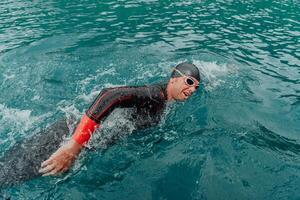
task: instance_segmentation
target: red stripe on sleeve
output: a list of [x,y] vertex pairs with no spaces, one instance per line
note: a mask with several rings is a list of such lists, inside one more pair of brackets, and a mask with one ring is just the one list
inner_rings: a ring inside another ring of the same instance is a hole
[[85,114],[84,114],[80,122],[77,126],[75,131],[72,137],[78,144],[82,145],[86,144],[89,140],[92,134],[99,126],[99,124],[98,124],[91,119]]

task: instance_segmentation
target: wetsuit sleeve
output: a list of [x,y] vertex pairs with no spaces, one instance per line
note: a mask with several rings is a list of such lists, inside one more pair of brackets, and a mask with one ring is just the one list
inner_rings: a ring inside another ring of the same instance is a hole
[[91,119],[97,123],[100,123],[100,121],[107,117],[116,107],[132,107],[150,99],[151,95],[149,89],[146,87],[122,87],[118,88],[115,88],[107,89],[101,92],[90,107],[86,112],[86,115]]
[[101,121],[106,117],[117,107],[131,107],[135,105],[139,102],[147,100],[151,97],[149,90],[145,87],[134,88],[130,87],[122,87],[119,88],[104,89],[97,97],[86,112],[86,114],[82,118],[75,131],[73,135],[73,138],[77,143],[82,145],[87,143],[90,138],[92,133],[98,128]]

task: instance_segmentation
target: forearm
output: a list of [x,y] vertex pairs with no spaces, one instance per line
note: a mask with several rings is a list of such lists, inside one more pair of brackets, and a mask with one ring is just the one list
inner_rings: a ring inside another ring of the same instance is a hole
[[84,114],[76,128],[72,137],[63,147],[66,151],[67,152],[69,152],[70,156],[75,157],[79,154],[81,150],[84,146],[89,140],[94,131],[99,127],[99,124],[96,123],[92,120],[86,115]]
[[89,140],[91,136],[94,132],[99,126],[96,122],[91,119],[85,114],[84,114],[76,128],[73,135],[71,140],[69,141],[72,141],[76,143],[81,146],[84,146]]

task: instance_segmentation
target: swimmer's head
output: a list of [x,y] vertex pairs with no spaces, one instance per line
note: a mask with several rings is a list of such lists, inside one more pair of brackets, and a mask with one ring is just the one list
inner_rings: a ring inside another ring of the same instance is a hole
[[[171,75],[172,79],[174,77],[178,77],[182,76],[182,74],[195,78],[199,83],[200,79],[200,74],[199,70],[194,64],[185,62],[183,63],[179,63],[181,64],[176,65]],[[181,72],[181,75],[180,73]]]
[[200,73],[198,68],[193,64],[184,62],[177,65],[175,67],[172,72],[170,80],[167,87],[168,99],[169,100],[181,100],[181,101],[185,100],[195,92],[199,86],[200,77]]

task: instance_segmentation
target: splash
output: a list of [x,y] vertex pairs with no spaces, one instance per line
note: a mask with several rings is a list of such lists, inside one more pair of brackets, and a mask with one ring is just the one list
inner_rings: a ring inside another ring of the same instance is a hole
[[199,68],[202,78],[203,82],[205,85],[205,90],[210,91],[215,89],[221,85],[225,83],[226,79],[228,76],[237,74],[237,68],[235,65],[227,63],[223,63],[221,64],[215,61],[211,62],[200,61],[198,60],[194,60],[193,63]]
[[[68,104],[68,102],[62,101],[64,102],[60,102],[60,104],[57,109],[61,112],[64,113],[65,118],[66,116],[66,121],[68,129],[68,135],[67,133],[65,138],[64,136],[63,139],[62,144],[66,143],[70,138],[76,127],[76,126],[80,119],[83,114],[76,108],[74,104]],[[64,104],[67,103],[67,105]]]
[[14,108],[9,108],[5,105],[0,103],[0,145],[6,148],[15,144],[17,140],[16,139],[20,137],[30,137],[34,132],[29,130],[32,130],[36,125],[36,124],[42,121],[51,114],[47,113],[40,116],[33,116],[31,110],[22,110]]
[[131,112],[131,109],[118,109],[118,108],[113,111],[101,125],[101,128],[96,132],[98,133],[93,134],[91,139],[89,143],[89,147],[93,147],[98,148],[105,149],[110,145],[118,140],[131,134],[135,129],[134,123],[133,123],[129,113]]
[[22,110],[13,108],[9,108],[6,106],[2,104],[0,104],[0,123],[6,127],[16,129],[16,131],[20,131],[22,132],[30,129],[31,127],[32,129],[33,124],[40,120],[41,118],[42,117],[46,116],[46,114],[42,116],[36,116],[32,116],[31,112],[33,111],[29,110]]
[[67,118],[68,119],[80,119],[78,118],[82,115],[80,111],[76,108],[74,104],[68,105],[64,105],[63,106],[64,102],[60,102],[60,105],[59,103],[57,110],[58,108],[58,110],[63,112]]
[[96,90],[95,91],[91,91],[89,94],[85,94],[85,93],[79,95],[78,98],[78,99],[82,100],[86,103],[91,103],[96,97],[100,92],[101,91]]
[[96,68],[101,68],[96,71],[96,74],[90,75],[79,82],[79,86],[82,91],[85,91],[88,86],[92,84],[97,84],[102,81],[100,80],[106,77],[113,76],[115,76],[117,74],[116,69],[112,66],[114,65],[110,64],[108,69],[102,69],[104,68],[100,66]]
[[102,87],[99,87],[99,85],[95,85],[91,92],[87,94],[83,93],[79,95],[78,96],[77,98],[84,101],[86,103],[90,104],[97,96],[101,91],[104,88],[108,88],[121,87],[125,85],[117,84],[118,85],[114,84],[106,83],[100,86]]

